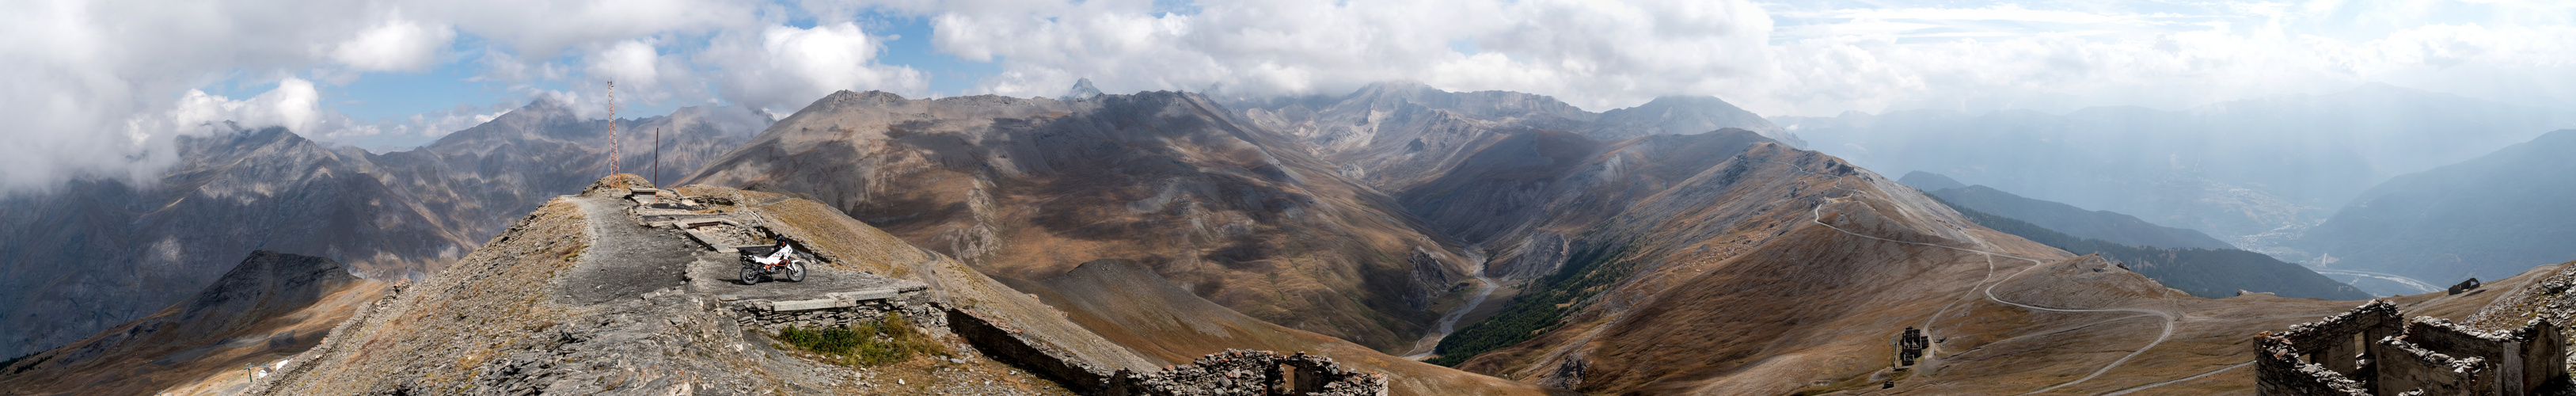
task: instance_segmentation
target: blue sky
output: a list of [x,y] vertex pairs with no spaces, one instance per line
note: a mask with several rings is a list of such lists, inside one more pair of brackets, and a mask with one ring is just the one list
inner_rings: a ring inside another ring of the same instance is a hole
[[1390,0],[1360,2],[1124,0],[380,0],[222,0],[182,3],[75,0],[12,4],[0,22],[0,73],[30,77],[0,88],[0,115],[23,121],[0,132],[21,144],[0,147],[0,189],[47,185],[79,174],[145,176],[169,161],[172,136],[207,133],[211,122],[287,127],[309,137],[381,151],[413,147],[539,98],[564,101],[588,116],[606,115],[599,81],[617,79],[620,117],[651,116],[694,104],[740,105],[784,115],[835,90],[883,90],[913,97],[985,94],[1052,97],[1083,77],[1109,92],[1188,90],[1229,97],[1341,94],[1371,82],[1408,79],[1451,90],[1509,90],[1543,94],[1595,112],[1630,106],[1664,95],[1710,95],[1764,115],[1819,115],[1913,109],[2070,111],[2081,107],[2129,105],[2171,109],[2274,95],[2331,93],[2372,82],[2538,106],[2576,106],[2576,2],[2531,0],[2056,1]]

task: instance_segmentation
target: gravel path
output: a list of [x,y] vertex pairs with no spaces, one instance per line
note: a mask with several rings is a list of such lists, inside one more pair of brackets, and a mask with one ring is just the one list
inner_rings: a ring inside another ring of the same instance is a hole
[[648,292],[684,285],[685,273],[698,248],[677,231],[646,227],[634,221],[627,212],[633,201],[607,197],[575,197],[570,200],[581,208],[595,238],[593,244],[584,250],[572,273],[563,278],[563,285],[590,285],[586,287],[559,287],[559,296],[576,305],[588,305],[624,298],[637,298]]

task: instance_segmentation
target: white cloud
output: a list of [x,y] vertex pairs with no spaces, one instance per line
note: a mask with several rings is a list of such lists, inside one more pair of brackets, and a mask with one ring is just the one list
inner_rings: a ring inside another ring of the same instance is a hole
[[683,55],[663,54],[656,44],[642,40],[624,40],[605,45],[585,56],[586,67],[583,74],[590,79],[570,82],[579,86],[605,88],[600,80],[617,82],[617,100],[626,103],[657,103],[678,98],[700,98],[706,95],[703,84]]
[[[1544,93],[1587,107],[1630,105],[1658,95],[1726,86],[1761,61],[1770,22],[1764,11],[1744,1],[1660,1],[1627,3],[1542,0],[1520,1],[1437,0],[1329,3],[1240,1],[1200,2],[1195,14],[1158,13],[1146,2],[1035,2],[988,7],[960,6],[935,18],[937,46],[969,60],[999,59],[1005,71],[980,85],[983,90],[1013,96],[1052,95],[1086,76],[1111,91],[1163,89],[1201,90],[1219,87],[1228,93],[1244,95],[1341,93],[1370,82],[1395,79],[1419,80],[1450,89],[1502,89]],[[1469,41],[1480,47],[1478,53],[1463,53],[1451,47]]]
[[[195,90],[189,91],[178,101],[178,105],[167,114],[170,129],[193,129],[205,124],[230,121],[251,129],[276,126],[298,131],[314,131],[323,122],[318,93],[312,82],[290,77],[279,81],[276,88],[251,98],[237,101]],[[137,123],[150,123],[147,119]]]
[[719,69],[722,95],[736,103],[773,112],[791,112],[838,90],[882,90],[916,97],[927,91],[927,78],[914,68],[882,65],[875,59],[882,48],[882,38],[868,34],[850,21],[807,28],[772,26],[757,32],[731,32],[717,36],[699,59]]
[[455,30],[445,25],[424,25],[395,15],[380,24],[360,32],[355,36],[334,46],[330,53],[332,59],[360,70],[373,71],[421,71],[437,62],[441,53],[455,37]]
[[316,44],[341,41],[363,28],[356,18],[306,18],[310,15],[382,15],[359,3],[326,1],[250,4],[223,2],[36,1],[14,2],[0,20],[0,75],[10,76],[12,83],[0,85],[0,118],[12,120],[0,136],[13,144],[0,145],[0,189],[43,188],[81,174],[148,180],[169,157],[170,137],[180,132],[174,123],[154,121],[179,110],[189,91],[230,77],[248,81],[280,81],[284,68],[314,65]]
[[2573,99],[2560,89],[2472,82],[2496,78],[2477,70],[2542,68],[2568,74],[2576,38],[2568,33],[2576,6],[2565,2],[2424,0],[2392,2],[2188,3],[2146,1],[2033,4],[1875,1],[1870,7],[1842,8],[1729,1],[1414,0],[1340,3],[1228,1],[1199,2],[1195,13],[1167,14],[1142,1],[1031,1],[952,4],[935,16],[937,46],[964,59],[1000,61],[1004,71],[979,83],[982,91],[1018,96],[1051,95],[1085,76],[1111,91],[1220,88],[1234,94],[1338,94],[1366,82],[1408,78],[1455,90],[1504,89],[1546,94],[1592,110],[1629,106],[1663,94],[1717,95],[1764,114],[1815,114],[1909,108],[2069,110],[2091,105],[2142,105],[2173,108],[2248,97],[2341,90],[2363,82],[2423,82],[2419,87],[2501,99]]

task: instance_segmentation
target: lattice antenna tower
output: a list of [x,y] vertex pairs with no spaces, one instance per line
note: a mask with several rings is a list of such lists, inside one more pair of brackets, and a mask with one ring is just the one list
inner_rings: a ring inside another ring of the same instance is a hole
[[616,103],[613,81],[607,81],[608,97],[607,103],[609,112],[608,119],[609,134],[612,145],[607,161],[612,175],[621,173],[619,165],[620,152],[616,111]]

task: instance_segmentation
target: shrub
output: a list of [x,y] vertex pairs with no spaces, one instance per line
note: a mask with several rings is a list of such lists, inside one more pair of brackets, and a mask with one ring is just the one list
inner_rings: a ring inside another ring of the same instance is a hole
[[946,351],[930,337],[909,325],[899,313],[891,313],[884,320],[865,322],[834,328],[806,329],[792,326],[782,330],[775,338],[795,349],[826,356],[835,363],[850,366],[887,364],[907,360],[913,356],[930,354],[945,355]]

